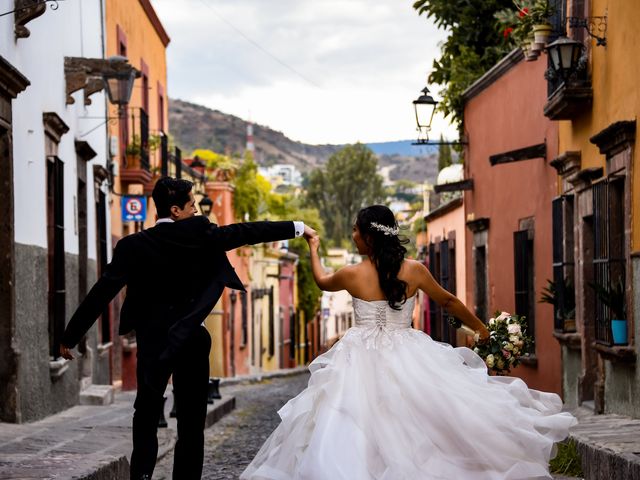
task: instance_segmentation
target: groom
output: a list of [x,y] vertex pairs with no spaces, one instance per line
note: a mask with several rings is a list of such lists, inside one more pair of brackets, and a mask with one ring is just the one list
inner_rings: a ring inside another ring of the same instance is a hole
[[171,374],[177,406],[178,439],[175,448],[173,478],[183,480],[200,479],[202,471],[209,366],[210,336],[202,324],[217,302],[225,287],[244,290],[243,285],[228,260],[225,252],[244,245],[288,239],[303,235],[314,235],[315,231],[300,222],[256,222],[235,224],[219,227],[202,216],[197,216],[191,181],[166,177],[157,181],[152,194],[159,218],[153,228],[122,238],[114,249],[112,261],[72,317],[62,337],[60,355],[72,360],[71,348],[75,347],[115,295],[126,285],[126,299],[121,309],[119,334],[125,334],[135,329],[138,348],[137,359],[137,396],[134,404],[133,431],[133,450],[131,458],[131,480],[151,479],[157,456],[157,426],[163,404],[163,395]]

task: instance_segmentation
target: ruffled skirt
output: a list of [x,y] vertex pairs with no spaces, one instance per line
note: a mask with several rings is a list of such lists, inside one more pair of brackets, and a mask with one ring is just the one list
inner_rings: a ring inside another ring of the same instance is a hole
[[383,333],[373,341],[371,328],[354,327],[330,350],[310,363],[311,376],[308,387],[279,410],[282,421],[267,440],[240,478],[258,480],[506,480],[516,480],[549,478],[548,462],[555,452],[554,443],[563,440],[576,420],[571,414],[561,412],[562,402],[558,395],[529,389],[520,378],[489,376],[483,360],[468,348],[456,348],[434,341],[422,332],[407,328]]

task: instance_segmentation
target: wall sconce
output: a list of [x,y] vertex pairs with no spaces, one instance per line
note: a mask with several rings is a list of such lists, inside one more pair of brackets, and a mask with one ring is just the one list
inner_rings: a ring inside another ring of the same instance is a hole
[[205,195],[203,199],[199,202],[199,205],[203,215],[208,218],[210,216],[213,204],[213,202],[209,197]]
[[546,46],[546,49],[549,55],[551,67],[545,75],[547,79],[554,78],[559,78],[565,83],[582,68],[582,53],[585,46],[580,42],[563,36]]

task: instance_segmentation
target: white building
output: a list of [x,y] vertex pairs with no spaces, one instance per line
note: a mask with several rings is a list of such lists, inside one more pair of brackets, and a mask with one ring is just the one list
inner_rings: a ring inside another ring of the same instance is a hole
[[[60,359],[57,354],[60,337],[72,313],[110,255],[108,208],[111,198],[108,187],[107,154],[106,101],[99,78],[89,76],[80,59],[104,57],[103,4],[101,0],[61,1],[54,10],[46,4],[22,1],[3,2],[2,11],[19,8],[14,15],[0,16],[0,207],[3,223],[0,235],[0,351],[0,420],[12,422],[30,421],[77,404],[81,388],[93,383],[109,384],[109,345],[100,343],[100,323],[96,324],[79,349],[86,354],[78,361],[68,362]],[[66,62],[65,57],[77,58]]]
[[259,167],[259,173],[267,179],[275,189],[281,185],[299,187],[302,185],[302,176],[298,169],[294,165],[286,164],[278,164],[268,167]]

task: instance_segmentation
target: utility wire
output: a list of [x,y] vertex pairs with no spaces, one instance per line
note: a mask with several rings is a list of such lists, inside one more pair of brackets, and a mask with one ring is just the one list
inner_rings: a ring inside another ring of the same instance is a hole
[[211,3],[208,3],[203,0],[199,0],[203,5],[211,10],[220,20],[226,24],[239,35],[256,48],[285,68],[289,70],[301,78],[306,82],[317,88],[322,88],[322,87],[288,64],[269,51],[244,33],[237,27],[223,16],[219,12]]

